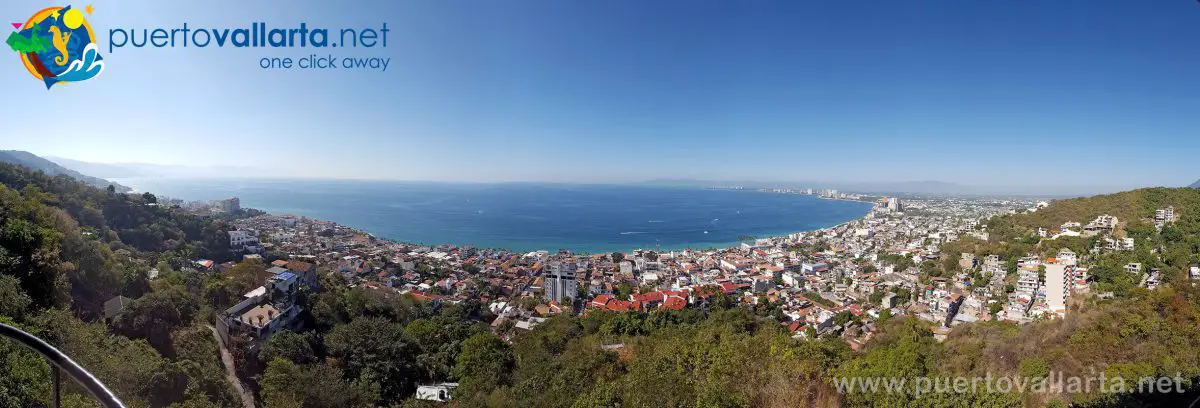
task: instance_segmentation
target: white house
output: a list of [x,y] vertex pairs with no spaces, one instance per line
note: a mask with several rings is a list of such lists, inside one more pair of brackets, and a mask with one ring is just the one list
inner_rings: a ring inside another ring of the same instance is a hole
[[1077,264],[1078,260],[1077,254],[1068,248],[1063,248],[1057,253],[1055,257],[1058,263],[1062,265],[1073,266]]
[[228,232],[229,238],[229,244],[230,248],[241,250],[242,249],[259,248],[259,239],[248,231],[233,230]]

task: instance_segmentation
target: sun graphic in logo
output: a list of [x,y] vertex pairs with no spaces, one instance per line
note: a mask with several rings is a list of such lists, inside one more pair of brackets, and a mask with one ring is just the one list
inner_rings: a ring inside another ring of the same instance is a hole
[[[12,23],[16,31],[10,34],[6,42],[12,50],[18,53],[24,65],[31,75],[44,82],[48,89],[56,84],[84,81],[93,78],[104,70],[104,62],[98,51],[93,31],[85,16],[83,11],[68,6],[47,8],[36,13],[23,24]],[[94,10],[90,5],[84,9],[89,16]]]

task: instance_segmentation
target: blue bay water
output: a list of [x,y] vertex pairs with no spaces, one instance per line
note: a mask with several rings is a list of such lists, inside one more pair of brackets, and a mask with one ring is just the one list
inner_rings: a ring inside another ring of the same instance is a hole
[[511,183],[489,184],[412,182],[210,179],[118,179],[117,182],[159,195],[190,200],[213,200],[239,196],[242,206],[260,209],[275,214],[291,214],[332,221],[369,232],[378,237],[427,244],[450,244],[512,249],[517,251],[566,249],[591,253],[659,247],[665,249],[724,247],[734,245],[741,235],[774,236],[829,227],[863,216],[872,206],[868,203],[828,200],[807,196],[748,191],[656,187]]

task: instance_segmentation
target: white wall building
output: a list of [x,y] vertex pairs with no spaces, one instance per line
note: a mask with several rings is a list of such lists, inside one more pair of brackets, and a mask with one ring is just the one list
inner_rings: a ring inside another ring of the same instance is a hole
[[1046,301],[1049,312],[1054,314],[1061,318],[1065,316],[1066,308],[1065,302],[1071,281],[1067,279],[1066,266],[1061,264],[1047,264],[1045,274],[1046,290]]
[[247,246],[256,247],[259,245],[259,239],[248,231],[235,230],[230,232],[229,230],[230,248],[238,249],[242,249]]
[[574,262],[551,261],[546,264],[544,271],[544,283],[545,299],[552,300],[562,303],[566,298],[575,298],[577,295],[577,284],[575,276],[577,266]]
[[236,212],[240,210],[240,202],[239,198],[235,197],[231,197],[231,198],[224,200],[219,201],[219,208],[223,211],[227,213],[232,213]]

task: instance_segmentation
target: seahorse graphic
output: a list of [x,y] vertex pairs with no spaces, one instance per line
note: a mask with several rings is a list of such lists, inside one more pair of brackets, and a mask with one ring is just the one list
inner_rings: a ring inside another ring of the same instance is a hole
[[62,33],[59,27],[51,25],[48,30],[51,36],[53,47],[60,52],[61,56],[55,57],[55,63],[59,66],[65,65],[69,60],[69,54],[67,48],[67,44],[71,36],[72,32]]

